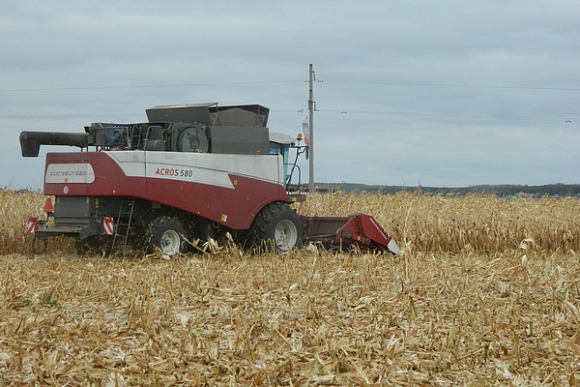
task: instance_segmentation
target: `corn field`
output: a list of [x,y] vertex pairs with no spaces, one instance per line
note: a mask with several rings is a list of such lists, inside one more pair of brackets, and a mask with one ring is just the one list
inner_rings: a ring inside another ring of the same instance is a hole
[[[356,213],[365,213],[373,216],[398,243],[407,252],[440,253],[456,253],[473,251],[487,254],[517,250],[523,240],[533,240],[532,248],[547,252],[580,250],[580,201],[573,199],[557,199],[549,197],[512,199],[473,195],[464,198],[436,196],[425,196],[418,193],[403,192],[395,195],[369,194],[315,194],[308,201],[295,205],[300,215],[317,216],[346,216]],[[25,222],[28,215],[41,215],[46,198],[39,192],[16,193],[5,189],[0,192],[0,254],[27,253],[32,236],[25,233]],[[71,242],[64,239],[55,243],[57,249],[72,251]]]
[[361,195],[334,193],[335,194],[316,195],[298,207],[299,212],[304,215],[337,216],[345,216],[355,213],[366,213],[372,215],[397,241],[408,252],[439,253],[458,253],[466,251],[473,251],[481,253],[495,253],[517,250],[524,239],[533,239],[535,248],[545,251],[561,251],[578,250],[580,246],[580,201],[573,199],[558,199],[547,197],[539,199],[521,198],[517,199],[499,198],[492,196],[469,196],[465,198],[434,196],[426,196],[416,193],[401,193],[393,195],[369,194]]
[[19,385],[120,386],[262,385],[312,386],[429,385],[455,386],[460,385],[577,385],[580,377],[580,264],[578,254],[580,204],[573,199],[500,199],[486,196],[456,197],[426,196],[417,193],[344,195],[339,193],[315,195],[295,208],[303,215],[342,216],[360,212],[373,215],[403,249],[401,256],[326,252],[316,245],[286,254],[250,255],[231,242],[209,244],[206,252],[165,260],[160,256],[78,257],[70,240],[56,240],[43,257],[30,255],[30,235],[24,234],[26,216],[41,213],[45,198],[38,192],[15,193],[5,189],[0,197],[0,386]]

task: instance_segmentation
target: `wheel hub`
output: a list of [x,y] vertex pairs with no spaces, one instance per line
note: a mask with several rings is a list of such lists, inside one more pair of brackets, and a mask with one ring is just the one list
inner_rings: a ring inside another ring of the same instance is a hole
[[176,231],[172,230],[167,230],[169,231],[164,232],[161,238],[161,248],[163,252],[168,255],[173,255],[178,253],[180,245],[181,239],[179,235]]
[[298,237],[298,232],[293,222],[289,220],[282,220],[277,224],[275,231],[275,241],[276,245],[279,249],[283,251],[287,251],[296,245]]

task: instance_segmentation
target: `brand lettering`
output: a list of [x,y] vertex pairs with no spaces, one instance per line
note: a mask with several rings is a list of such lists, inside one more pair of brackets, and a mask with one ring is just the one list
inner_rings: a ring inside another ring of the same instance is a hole
[[161,168],[157,168],[155,172],[155,175],[166,176],[178,176],[179,174],[179,170],[177,169]]

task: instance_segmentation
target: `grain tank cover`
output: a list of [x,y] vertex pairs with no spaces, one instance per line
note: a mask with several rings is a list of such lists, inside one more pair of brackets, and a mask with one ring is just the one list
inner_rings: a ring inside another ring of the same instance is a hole
[[210,112],[216,115],[216,119],[213,125],[224,126],[262,127],[266,128],[270,109],[260,105],[234,105],[218,107],[217,105],[210,108]]
[[217,102],[211,103],[193,104],[158,106],[146,109],[146,111],[149,122],[171,122],[194,123],[200,123],[210,126],[228,126],[251,127],[266,127],[269,114],[269,109],[260,105],[232,105],[219,107]]
[[193,123],[201,123],[210,126],[216,118],[210,112],[210,106],[217,106],[217,101],[213,103],[193,104],[175,105],[157,106],[147,109],[146,112],[149,122],[170,122]]

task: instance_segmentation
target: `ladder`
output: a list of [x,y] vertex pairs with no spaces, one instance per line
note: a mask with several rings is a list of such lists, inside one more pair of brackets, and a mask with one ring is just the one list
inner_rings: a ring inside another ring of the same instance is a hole
[[[124,251],[126,247],[129,236],[131,223],[133,215],[134,210],[135,198],[122,198],[121,206],[120,207],[119,212],[116,223],[116,228],[113,236],[113,240],[111,250],[112,252],[118,244],[122,244],[122,250]],[[117,239],[122,237],[122,242]]]

